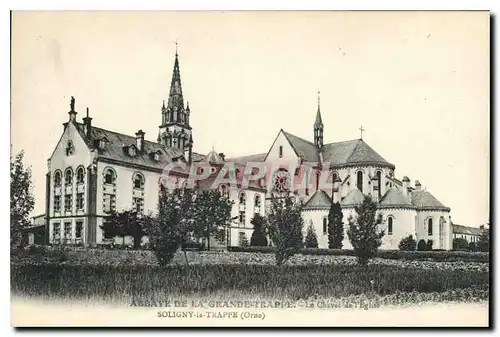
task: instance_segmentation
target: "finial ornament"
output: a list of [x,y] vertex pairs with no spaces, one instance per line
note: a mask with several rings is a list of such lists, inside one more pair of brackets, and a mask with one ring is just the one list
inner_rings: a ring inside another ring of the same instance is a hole
[[74,111],[75,105],[75,98],[72,96],[71,95],[71,100],[70,105],[71,111]]
[[318,89],[318,108],[320,105],[320,92]]
[[359,129],[361,133],[361,135],[360,139],[364,139],[361,137],[363,137],[363,133],[365,130],[361,124],[361,127]]
[[178,53],[178,43],[177,38],[174,43],[176,46],[176,56]]

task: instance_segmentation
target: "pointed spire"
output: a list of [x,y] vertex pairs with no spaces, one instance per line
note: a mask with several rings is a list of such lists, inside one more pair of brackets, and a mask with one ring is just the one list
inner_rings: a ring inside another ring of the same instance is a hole
[[320,109],[320,91],[318,91],[318,102],[317,113],[314,125],[314,128],[323,128],[323,126]]
[[178,114],[184,110],[184,106],[180,74],[178,55],[176,51],[172,77],[169,95],[167,103],[167,111],[177,111],[174,114],[174,119],[177,120]]

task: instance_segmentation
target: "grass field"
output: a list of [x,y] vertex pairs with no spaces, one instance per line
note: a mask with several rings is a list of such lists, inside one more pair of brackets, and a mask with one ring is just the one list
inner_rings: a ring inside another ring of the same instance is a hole
[[374,258],[367,267],[357,266],[354,256],[346,256],[298,254],[283,266],[274,266],[274,255],[267,253],[233,252],[188,252],[190,265],[186,267],[183,253],[179,253],[169,267],[159,268],[153,253],[146,251],[125,251],[76,248],[70,249],[32,248],[11,256],[11,291],[14,296],[62,300],[109,301],[128,304],[134,299],[145,299],[149,300],[179,297],[222,299],[258,298],[275,300],[344,299],[355,301],[368,298],[383,304],[396,304],[453,301],[471,302],[489,300],[489,263],[469,261],[443,261],[391,259]]
[[325,298],[340,298],[365,294],[374,297],[395,294],[408,300],[422,298],[437,300],[475,300],[488,298],[489,276],[487,272],[475,272],[464,270],[425,270],[378,265],[363,267],[347,265],[272,266],[258,265],[217,265],[184,267],[176,266],[164,268],[148,266],[136,267],[37,265],[20,265],[11,267],[11,293],[37,297],[76,299],[116,300],[126,302],[134,298],[162,298],[174,296],[204,296],[215,297],[235,295],[254,296],[277,299],[306,299],[317,296]]

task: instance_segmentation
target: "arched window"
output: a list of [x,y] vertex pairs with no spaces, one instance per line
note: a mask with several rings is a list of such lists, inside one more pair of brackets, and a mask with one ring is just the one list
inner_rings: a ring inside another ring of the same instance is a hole
[[133,180],[133,184],[135,189],[143,189],[144,187],[144,183],[145,181],[143,175],[139,173],[135,173]]
[[77,183],[79,184],[83,184],[84,182],[85,172],[84,174],[84,169],[83,167],[79,167],[77,170]]
[[228,190],[226,186],[227,185],[222,185],[224,184],[220,185],[219,190],[222,195],[223,196],[227,197],[228,195]]
[[239,196],[239,201],[240,205],[245,205],[246,201],[246,196],[244,192],[241,192]]
[[363,194],[363,173],[362,171],[358,171],[357,174],[357,187]]
[[254,203],[254,207],[260,207],[261,203],[261,199],[259,194],[256,194],[255,196]]
[[382,186],[381,179],[382,175],[380,170],[376,172],[377,181],[378,193],[379,199],[382,195],[381,186]]
[[388,235],[392,235],[393,233],[393,217],[388,217],[388,227],[387,231]]
[[54,177],[54,185],[57,186],[61,186],[61,181],[62,175],[61,171],[57,170],[56,172],[55,170]]
[[72,185],[73,173],[72,169],[70,168],[68,168],[65,172],[65,185]]
[[327,222],[327,218],[325,218],[327,217],[323,218],[323,234],[327,234],[328,229]]
[[428,221],[428,235],[431,236],[433,235],[433,222],[432,218],[429,218]]
[[105,168],[104,179],[104,183],[107,184],[114,184],[116,179],[116,175],[113,169],[109,168],[107,168],[106,170]]

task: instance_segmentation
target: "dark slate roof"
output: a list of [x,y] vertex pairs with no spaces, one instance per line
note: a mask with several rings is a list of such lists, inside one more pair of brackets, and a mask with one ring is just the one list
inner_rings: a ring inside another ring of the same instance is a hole
[[412,204],[416,206],[420,210],[435,210],[450,211],[450,208],[445,206],[433,196],[430,192],[423,190],[415,190],[411,192],[411,200]]
[[[104,150],[99,150],[98,158],[102,158],[125,163],[139,165],[155,170],[162,170],[167,165],[173,162],[175,158],[183,158],[184,154],[182,150],[171,147],[167,147],[155,142],[144,140],[144,151],[141,153],[137,152],[136,156],[132,157],[125,151],[124,146],[136,146],[136,137],[123,134],[104,129],[94,126],[91,127],[91,139],[87,138],[84,131],[84,125],[81,123],[74,123],[84,140],[91,149],[96,147],[94,142],[106,137],[107,142]],[[154,161],[152,154],[159,151],[160,155],[159,161]],[[180,171],[180,168],[175,170]]]
[[289,133],[282,130],[285,136],[298,156],[303,158],[305,161],[312,162],[318,162],[318,150],[314,143],[308,141],[304,139]]
[[329,209],[332,203],[331,199],[326,192],[322,191],[323,190],[318,190],[312,195],[306,203],[303,208],[305,210],[322,210]]
[[364,200],[364,196],[362,192],[359,189],[355,188],[356,189],[352,189],[349,193],[340,203],[343,206],[352,206],[361,204]]
[[324,162],[329,162],[334,166],[346,166],[358,164],[371,164],[387,166],[394,168],[394,165],[390,163],[386,160],[361,139],[332,143],[324,145],[323,152],[323,158]]
[[193,152],[192,155],[192,161],[195,162],[199,162],[204,160],[205,156],[205,155]]
[[[390,163],[386,160],[361,139],[325,144],[322,150],[323,162],[330,163],[330,166],[352,166],[362,164],[367,164],[387,166],[394,169],[394,165]],[[319,158],[319,151],[315,144],[295,135],[289,133],[283,130],[285,136],[298,156],[309,162],[318,162]]]
[[381,199],[379,203],[379,207],[384,208],[415,208],[403,194],[402,191],[394,187],[389,189]]
[[452,224],[454,234],[463,234],[479,236],[482,235],[482,229],[476,227],[472,227],[455,224]]
[[256,154],[252,155],[237,157],[230,158],[226,158],[226,162],[231,162],[240,164],[245,165],[250,162],[262,162],[264,161],[267,154],[265,153],[259,153],[261,154]]

